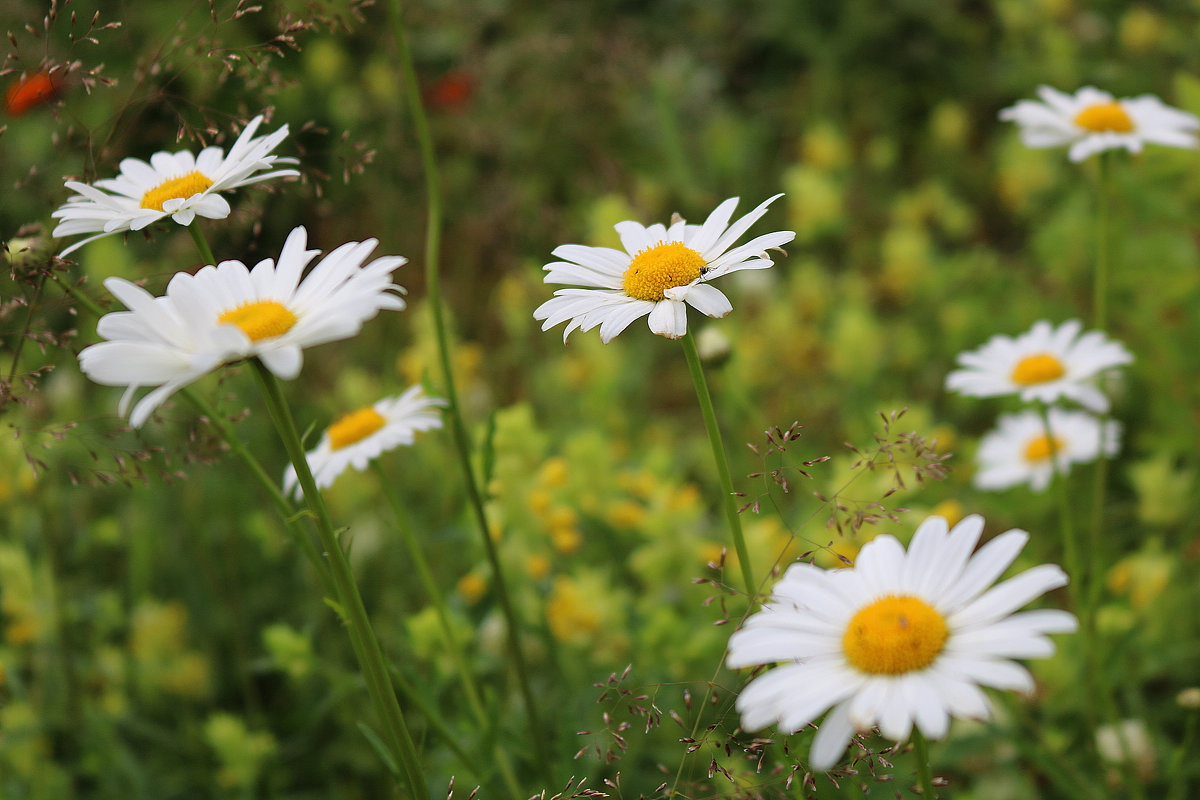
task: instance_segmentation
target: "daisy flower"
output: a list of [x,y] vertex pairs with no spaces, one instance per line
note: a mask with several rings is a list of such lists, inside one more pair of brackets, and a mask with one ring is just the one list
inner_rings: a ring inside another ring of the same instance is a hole
[[1093,331],[1080,335],[1082,324],[1078,319],[1065,322],[1056,329],[1046,320],[1034,324],[1031,330],[1015,338],[999,335],[993,337],[979,349],[960,354],[956,360],[963,368],[950,373],[945,381],[947,389],[971,396],[989,397],[1016,393],[1025,402],[1039,401],[1050,403],[1065,397],[1099,414],[1109,409],[1108,399],[1094,384],[1093,379],[1106,370],[1129,363],[1134,359],[1121,343],[1107,338],[1102,332]]
[[780,195],[775,195],[735,222],[729,223],[739,198],[724,200],[701,225],[689,225],[680,218],[667,227],[659,223],[646,227],[635,221],[623,221],[614,226],[625,250],[569,244],[557,247],[552,254],[565,260],[546,264],[544,282],[588,287],[560,289],[533,313],[536,320],[543,320],[542,331],[569,320],[564,332],[564,343],[575,328],[586,331],[599,326],[601,340],[606,344],[634,321],[648,315],[650,331],[675,340],[687,332],[686,304],[711,317],[724,317],[733,309],[727,297],[707,281],[737,270],[770,268],[773,263],[766,251],[792,241],[796,233],[787,231],[764,234],[736,247],[732,246]]
[[253,136],[264,119],[261,115],[251,120],[226,155],[221,147],[205,147],[197,156],[188,151],[155,153],[148,163],[134,157],[121,160],[119,175],[115,178],[96,181],[94,185],[68,180],[65,186],[78,193],[51,214],[61,221],[51,234],[56,237],[87,233],[97,234],[72,244],[59,255],[65,256],[91,241],[120,232],[140,230],[169,215],[179,225],[190,225],[196,216],[223,220],[232,210],[221,193],[247,185],[275,178],[300,175],[295,169],[272,169],[275,165],[297,163],[297,159],[274,156],[270,153],[289,134],[286,124],[270,135]]
[[978,468],[974,481],[978,489],[999,490],[1027,483],[1035,491],[1043,491],[1053,479],[1055,460],[1061,473],[1067,474],[1071,464],[1092,462],[1100,456],[1110,457],[1116,454],[1121,429],[1119,423],[1110,420],[1103,422],[1089,413],[1050,408],[1047,415],[1053,439],[1047,435],[1046,426],[1038,413],[1033,411],[999,416],[997,428],[982,438],[976,457]]
[[301,225],[289,234],[277,263],[267,258],[250,270],[240,260],[205,266],[193,275],[182,271],[171,279],[165,296],[156,297],[124,279],[106,278],[103,285],[130,310],[108,313],[99,320],[97,331],[105,341],[87,347],[78,355],[83,372],[94,381],[104,385],[128,387],[118,407],[123,416],[137,391],[144,386],[156,387],[136,404],[129,419],[138,428],[167,397],[221,365],[255,356],[280,379],[295,379],[302,366],[302,348],[351,337],[381,309],[404,309],[403,288],[391,282],[391,272],[406,262],[405,257],[382,257],[363,265],[378,241],[350,242],[327,254],[302,280],[302,271],[321,251],[306,249],[307,233]]
[[1138,154],[1146,143],[1185,148],[1197,148],[1196,130],[1200,128],[1200,118],[1167,105],[1151,94],[1117,100],[1112,95],[1089,86],[1079,89],[1073,96],[1043,85],[1037,90],[1042,101],[1022,100],[999,113],[1000,119],[1018,123],[1023,144],[1032,148],[1045,148],[1070,145],[1068,155],[1071,162],[1080,162],[1092,154],[1121,147]]
[[[316,448],[307,453],[306,458],[318,489],[328,488],[349,466],[362,472],[371,460],[394,448],[414,443],[416,433],[442,427],[441,417],[434,409],[448,404],[444,399],[424,395],[421,385],[414,385],[398,396],[389,397],[343,416],[327,428]],[[303,494],[293,467],[289,466],[284,477],[284,490],[300,499]]]
[[1030,672],[1010,659],[1051,656],[1055,647],[1046,634],[1075,631],[1076,617],[1060,609],[1013,612],[1044,593],[1067,584],[1067,576],[1057,565],[1039,565],[993,587],[992,583],[1012,564],[1029,538],[1019,529],[1000,534],[971,556],[985,524],[982,518],[973,514],[950,530],[944,517],[929,517],[919,526],[907,551],[890,535],[878,536],[862,548],[852,568],[826,570],[804,562],[793,564],[775,586],[772,599],[731,636],[726,664],[733,668],[782,663],[754,679],[741,691],[736,703],[745,730],[753,731],[775,724],[783,734],[799,731],[828,709],[833,709],[820,725],[810,751],[811,768],[825,771],[835,766],[855,731],[864,732],[877,725],[884,736],[900,742],[908,738],[914,723],[928,739],[945,737],[951,717],[989,719],[992,706],[980,686],[1031,692],[1035,686]]

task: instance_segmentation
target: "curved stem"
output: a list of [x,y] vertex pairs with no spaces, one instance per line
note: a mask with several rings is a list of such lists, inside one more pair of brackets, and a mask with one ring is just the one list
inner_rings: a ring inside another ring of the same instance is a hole
[[402,20],[400,0],[392,0],[394,36],[405,84],[405,99],[411,115],[420,151],[427,197],[427,220],[425,244],[425,275],[443,381],[443,392],[448,402],[447,411],[466,486],[469,502],[492,570],[495,588],[507,625],[507,645],[528,718],[537,760],[547,784],[553,782],[546,742],[554,732],[542,724],[528,676],[528,670],[520,638],[520,629],[495,544],[489,530],[478,481],[471,460],[471,445],[462,416],[453,374],[448,332],[440,289],[439,259],[442,205],[439,175],[431,137]]
[[936,798],[931,767],[929,759],[927,742],[919,728],[914,726],[912,732],[911,740],[913,745],[919,784],[921,788],[922,797],[932,800]]
[[270,414],[294,467],[310,510],[316,518],[318,531],[329,562],[340,613],[347,625],[369,695],[383,725],[383,738],[396,762],[406,775],[409,793],[414,800],[427,800],[428,790],[415,745],[404,720],[382,651],[373,631],[345,552],[339,542],[323,500],[313,478],[295,425],[277,379],[258,359],[251,359],[252,364]]
[[756,591],[749,556],[742,530],[727,459],[715,413],[691,329],[689,328],[681,340],[694,386],[700,406],[724,496],[723,504],[748,595],[753,601]]
[[[384,494],[393,510],[399,530],[425,590],[428,600],[432,603],[442,631],[446,646],[457,671],[464,695],[477,724],[485,729],[490,723],[473,676],[457,638],[450,624],[444,597],[433,576],[422,548],[407,517],[404,508],[379,460],[373,459],[371,466]],[[503,778],[514,800],[525,800],[516,781],[510,762],[501,742],[497,740],[494,747],[494,757]]]
[[216,261],[211,249],[199,227],[199,219],[197,216],[187,228],[202,257],[205,261],[205,265],[215,265]]

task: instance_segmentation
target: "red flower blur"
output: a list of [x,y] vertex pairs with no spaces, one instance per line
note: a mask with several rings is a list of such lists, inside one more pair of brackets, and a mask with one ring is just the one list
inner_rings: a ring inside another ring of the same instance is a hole
[[447,111],[457,111],[466,105],[475,87],[475,79],[465,71],[459,70],[453,70],[448,72],[435,81],[428,91],[427,97],[430,105],[437,109]]
[[44,70],[40,70],[21,78],[9,87],[5,95],[4,102],[5,111],[12,116],[18,116],[41,104],[49,102],[57,97],[62,85],[59,75]]

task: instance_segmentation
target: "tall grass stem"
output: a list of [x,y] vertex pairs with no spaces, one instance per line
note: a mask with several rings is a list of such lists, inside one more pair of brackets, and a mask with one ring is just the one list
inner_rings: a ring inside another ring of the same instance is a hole
[[494,587],[506,621],[508,650],[528,717],[528,729],[537,732],[532,736],[537,762],[547,786],[553,781],[547,744],[554,732],[543,725],[529,678],[529,672],[520,639],[521,628],[512,603],[496,546],[489,529],[479,484],[471,458],[472,447],[463,418],[454,379],[449,339],[440,287],[439,265],[442,206],[440,179],[431,135],[403,22],[401,0],[391,2],[394,37],[405,85],[405,101],[411,115],[420,153],[427,198],[427,219],[425,243],[425,277],[444,385],[443,390],[448,402],[447,411],[472,510],[493,575]]
[[[372,469],[393,511],[401,537],[404,541],[430,603],[432,604],[445,640],[445,644],[458,673],[461,686],[471,712],[480,728],[487,728],[490,722],[472,673],[457,637],[450,623],[445,599],[432,573],[420,542],[416,536],[405,509],[386,472],[378,459],[371,461]],[[493,754],[498,769],[513,800],[525,800],[512,770],[511,762],[501,742],[497,740],[493,747]]]

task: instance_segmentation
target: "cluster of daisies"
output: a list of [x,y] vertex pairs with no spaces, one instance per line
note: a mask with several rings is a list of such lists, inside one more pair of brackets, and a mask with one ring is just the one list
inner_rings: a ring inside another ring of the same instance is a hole
[[[107,313],[96,328],[103,341],[84,348],[78,356],[83,373],[99,384],[126,388],[117,409],[140,428],[170,396],[221,366],[255,358],[280,379],[292,380],[300,373],[306,348],[355,336],[379,311],[405,309],[404,288],[392,282],[392,273],[407,261],[400,255],[369,259],[378,242],[374,239],[342,244],[309,268],[322,251],[308,248],[308,232],[301,225],[289,233],[277,259],[266,258],[251,268],[236,259],[205,265],[195,272],[180,271],[171,278],[163,296],[155,296],[130,281],[110,276],[103,285],[127,310]],[[256,136],[264,118],[260,115],[249,122],[228,151],[212,145],[195,154],[188,151],[155,153],[148,162],[130,157],[119,163],[119,176],[90,184],[68,180],[66,186],[77,193],[51,215],[59,220],[54,237],[91,234],[61,251],[64,256],[99,238],[145,228],[168,217],[183,227],[195,224],[197,217],[220,220],[232,213],[224,193],[262,181],[299,175],[298,170],[277,168],[297,161],[272,154],[289,133],[286,124],[271,134]],[[441,426],[434,410],[443,401],[426,396],[418,385],[400,395],[350,413],[330,426],[307,459],[321,489],[328,486],[348,465],[363,470],[367,461],[396,446],[412,442],[416,432]],[[290,490],[295,478],[289,473],[284,482]],[[151,390],[134,402],[143,387]]]
[[[960,368],[947,375],[946,388],[968,396],[987,397],[1014,395],[1036,407],[999,417],[996,428],[984,436],[977,451],[976,487],[988,490],[999,490],[1025,484],[1040,492],[1049,485],[1056,471],[1064,476],[1073,465],[1115,455],[1120,437],[1120,423],[1105,417],[1111,404],[1100,383],[1117,368],[1133,361],[1131,355],[1122,344],[1097,331],[1082,333],[1082,323],[1074,319],[1055,327],[1043,319],[1017,338],[998,334],[978,349],[958,355]],[[1055,404],[1062,402],[1074,404],[1069,409]]]
[[[980,687],[1032,691],[1032,677],[1015,659],[1050,656],[1055,650],[1048,634],[1074,631],[1076,618],[1063,610],[1018,610],[1068,581],[1060,567],[1043,564],[993,586],[1029,541],[1024,530],[1002,532],[977,550],[985,522],[971,515],[951,529],[945,519],[932,516],[920,525],[907,548],[886,534],[865,545],[851,568],[825,570],[804,562],[793,564],[776,584],[769,602],[730,637],[726,663],[733,668],[779,665],[754,677],[737,699],[744,728],[801,731],[825,712],[809,756],[815,770],[835,766],[854,734],[876,726],[888,737],[904,741],[916,727],[931,739],[945,737],[952,717],[987,718],[992,706]],[[307,249],[307,232],[299,226],[287,238],[278,257],[250,267],[232,260],[175,275],[160,298],[123,279],[109,278],[104,285],[129,309],[104,315],[97,330],[104,340],[79,354],[84,373],[101,384],[126,387],[119,411],[140,427],[170,395],[221,366],[254,357],[281,379],[299,375],[304,348],[351,337],[380,311],[404,309],[403,290],[390,279],[403,257],[369,258],[377,241],[344,243],[304,273],[321,251]],[[771,252],[794,240],[794,231],[776,231],[737,243],[779,195],[734,221],[738,197],[723,202],[699,225],[677,218],[669,225],[616,224],[623,250],[570,244],[555,248],[544,281],[565,286],[533,312],[545,331],[565,322],[564,343],[572,331],[597,329],[605,344],[644,316],[652,333],[676,340],[688,334],[688,306],[710,317],[725,317],[733,304],[709,281],[735,271],[773,267]],[[1110,405],[1099,379],[1133,359],[1121,344],[1072,320],[1056,327],[1043,320],[1018,337],[997,336],[977,350],[960,355],[947,388],[979,397],[1015,394],[1038,409],[1003,417],[979,447],[978,486],[998,489],[1025,483],[1039,490],[1071,465],[1115,453],[1120,427],[1103,417]],[[123,161],[116,179],[66,185],[78,193],[53,215],[61,220],[53,235],[91,234],[63,254],[103,236],[140,229],[169,217],[181,226],[231,213],[223,193],[252,183],[299,174],[273,153],[288,131],[255,137],[261,116],[250,122],[227,154],[218,147]],[[1018,123],[1030,147],[1068,146],[1073,162],[1113,147],[1139,152],[1145,143],[1196,148],[1200,120],[1148,96],[1121,100],[1087,86],[1071,96],[1043,86],[1039,101],[1022,101],[1000,115]],[[329,427],[308,457],[319,487],[328,486],[348,466],[361,469],[379,454],[441,424],[435,408],[443,402],[413,389],[350,413]],[[296,477],[289,471],[284,485],[294,491]],[[134,404],[141,388],[152,389]]]

